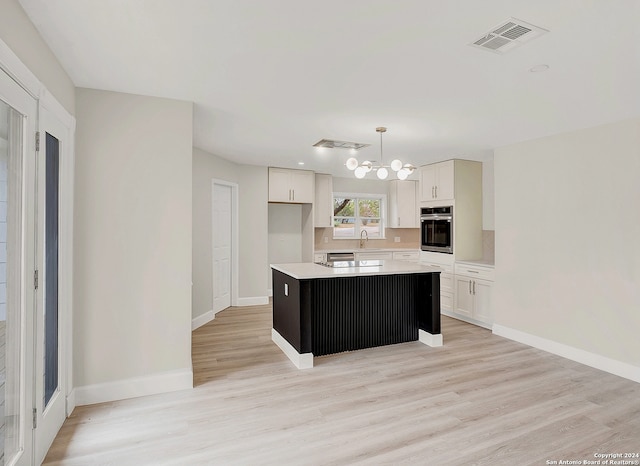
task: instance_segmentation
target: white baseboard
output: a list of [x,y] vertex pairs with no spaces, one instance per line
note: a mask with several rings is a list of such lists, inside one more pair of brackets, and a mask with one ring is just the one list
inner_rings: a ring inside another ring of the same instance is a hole
[[274,329],[272,327],[272,341],[279,347],[298,369],[308,369],[313,367],[313,353],[308,353],[300,354],[291,344]]
[[492,325],[472,319],[461,316],[452,312],[448,310],[441,309],[441,315],[443,315],[463,321],[478,326],[485,328],[492,331]]
[[432,334],[425,331],[421,329],[418,330],[419,336],[419,341],[422,343],[432,347],[438,347],[443,346],[443,339],[442,334]]
[[215,314],[213,310],[210,310],[199,316],[193,319],[192,320],[192,331],[204,325],[209,322],[215,318]]
[[238,298],[237,302],[237,306],[245,306],[264,305],[269,304],[269,296],[262,296],[260,297],[254,297]]
[[142,377],[138,377],[112,382],[76,387],[73,391],[73,397],[75,405],[80,406],[125,399],[194,388],[193,387],[193,373],[192,368],[173,371]]
[[71,390],[71,391],[66,398],[66,417],[69,417],[75,408],[76,406],[76,402],[75,389]]
[[540,349],[600,370],[640,383],[640,367],[626,363],[580,349],[507,327],[497,324],[493,324],[493,331],[494,334]]

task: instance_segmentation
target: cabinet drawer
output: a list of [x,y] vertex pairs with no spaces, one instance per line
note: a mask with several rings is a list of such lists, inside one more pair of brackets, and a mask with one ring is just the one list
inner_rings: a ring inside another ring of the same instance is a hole
[[451,312],[455,311],[454,310],[454,306],[453,293],[451,292],[442,292],[442,290],[440,294],[441,310],[445,310]]
[[393,260],[393,252],[355,252],[355,260]]
[[392,255],[393,260],[403,260],[410,261],[415,260],[415,261],[419,260],[420,256],[419,251],[408,251],[404,252],[393,252],[393,257]]
[[495,270],[491,267],[485,267],[472,265],[461,263],[455,263],[455,274],[458,275],[485,280],[494,281]]
[[445,292],[449,292],[453,294],[454,286],[453,274],[443,272],[443,273],[440,274],[440,285],[441,293]]

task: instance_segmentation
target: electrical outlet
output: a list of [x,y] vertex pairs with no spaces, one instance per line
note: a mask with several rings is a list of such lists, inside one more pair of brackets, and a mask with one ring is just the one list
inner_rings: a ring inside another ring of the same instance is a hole
[[394,242],[396,243],[400,243],[401,238],[397,236],[394,237]]
[[324,239],[324,243],[328,243],[328,237],[324,236],[323,239]]

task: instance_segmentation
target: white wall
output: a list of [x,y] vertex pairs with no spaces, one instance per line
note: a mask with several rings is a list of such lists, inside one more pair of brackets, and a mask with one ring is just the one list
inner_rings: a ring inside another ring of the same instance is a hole
[[213,282],[212,259],[212,179],[219,179],[234,183],[238,182],[237,170],[240,166],[193,147],[193,164],[192,169],[193,191],[192,201],[193,217],[192,263],[192,318],[194,319],[212,311]]
[[240,243],[239,252],[240,271],[239,288],[240,304],[268,303],[268,297],[268,193],[268,171],[267,167],[252,166],[244,165],[238,174],[239,194],[239,239]]
[[0,37],[38,79],[44,84],[47,89],[65,108],[71,115],[75,115],[75,86],[47,45],[17,0],[0,0]]
[[[302,262],[302,205],[298,204],[268,204],[268,264],[281,263],[289,263]],[[269,268],[268,273],[268,288],[272,288],[271,272]]]
[[193,147],[193,259],[192,318],[195,319],[212,310],[212,278],[211,182],[214,178],[238,184],[239,216],[239,305],[268,301],[268,275],[265,271],[268,266],[267,252],[268,222],[267,197],[267,167],[260,167],[239,165]]
[[572,348],[596,361],[614,366],[619,362],[640,381],[640,207],[640,118],[507,146],[495,150],[495,208],[496,244],[495,323],[501,326]]
[[[76,96],[77,111],[75,192],[74,305],[74,380],[80,404],[157,391],[167,391],[192,386],[191,365],[192,118],[192,104],[187,102],[78,88]],[[131,391],[130,386],[138,383],[141,390]],[[155,381],[155,385],[142,383],[140,379]]]

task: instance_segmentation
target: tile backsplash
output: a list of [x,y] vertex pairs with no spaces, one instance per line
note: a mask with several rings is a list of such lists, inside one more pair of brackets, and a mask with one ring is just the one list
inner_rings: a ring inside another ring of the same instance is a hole
[[[366,247],[375,248],[405,248],[420,249],[420,228],[386,228],[386,239],[369,239]],[[315,228],[314,250],[333,249],[354,249],[359,247],[359,239],[333,239],[333,228]],[[400,238],[400,242],[395,242],[396,237]]]

